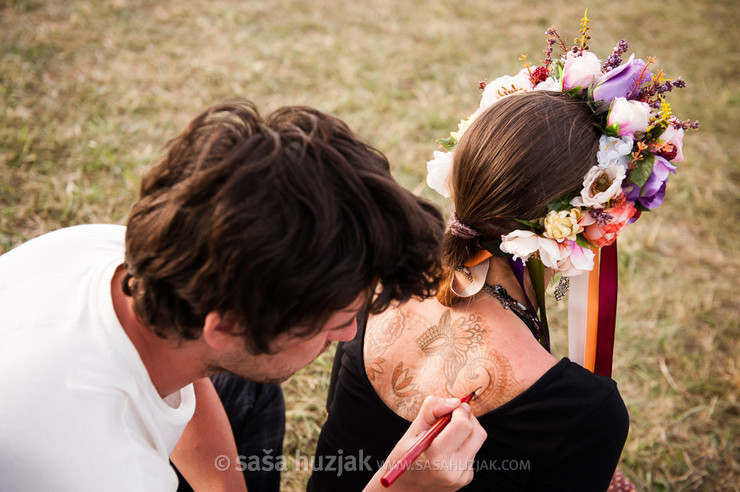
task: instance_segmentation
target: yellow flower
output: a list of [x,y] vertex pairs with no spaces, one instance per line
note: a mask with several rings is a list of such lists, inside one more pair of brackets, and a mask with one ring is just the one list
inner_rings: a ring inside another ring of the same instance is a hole
[[451,137],[455,139],[455,141],[459,141],[461,137],[471,124],[477,117],[477,112],[464,120],[461,120],[458,125],[458,131],[454,132],[450,132]]
[[568,211],[550,211],[547,216],[543,219],[543,224],[545,228],[544,236],[561,242],[566,239],[574,241],[578,233],[582,232],[584,228],[578,223],[582,216],[581,212],[579,208],[573,208]]

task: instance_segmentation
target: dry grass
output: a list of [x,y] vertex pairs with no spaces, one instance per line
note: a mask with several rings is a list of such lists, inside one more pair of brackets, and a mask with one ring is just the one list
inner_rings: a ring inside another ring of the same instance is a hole
[[[308,104],[338,115],[388,155],[402,184],[434,198],[423,186],[425,164],[440,137],[477,104],[476,81],[517,70],[520,52],[536,59],[544,44],[544,30],[553,22],[568,32],[575,32],[584,6],[563,1],[465,0],[455,2],[374,0],[365,2],[274,0],[126,1],[0,0],[0,252],[45,231],[78,223],[123,221],[137,190],[139,173],[193,115],[212,103],[231,96],[249,96],[266,112],[284,104]],[[615,373],[633,420],[622,463],[623,470],[644,490],[738,490],[740,471],[740,356],[738,304],[740,265],[740,168],[738,161],[740,34],[740,8],[735,0],[648,2],[591,2],[593,49],[604,55],[623,36],[639,54],[655,54],[668,75],[682,75],[691,86],[672,100],[676,114],[702,121],[702,131],[686,137],[685,156],[664,207],[630,227],[621,241],[621,285]],[[286,455],[311,454],[320,427],[331,359],[329,353],[284,386],[290,410]],[[308,472],[294,469],[284,475],[285,490],[301,490]]]

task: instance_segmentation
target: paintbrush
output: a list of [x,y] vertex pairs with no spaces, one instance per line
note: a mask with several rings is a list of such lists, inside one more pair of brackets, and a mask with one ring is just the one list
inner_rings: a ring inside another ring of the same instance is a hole
[[[388,487],[394,483],[400,476],[420,455],[449,423],[452,417],[452,413],[448,413],[437,420],[416,442],[388,472],[384,474],[381,479],[381,483],[384,487]],[[475,395],[475,393],[480,387],[469,394],[461,398],[461,403],[468,403]]]

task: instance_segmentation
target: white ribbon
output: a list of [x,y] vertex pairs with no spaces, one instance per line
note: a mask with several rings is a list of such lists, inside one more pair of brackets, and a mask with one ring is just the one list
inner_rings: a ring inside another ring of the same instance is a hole
[[568,301],[568,343],[569,359],[584,367],[587,330],[587,321],[589,277],[588,272],[579,275],[570,277],[570,283]]
[[486,260],[474,266],[470,267],[470,272],[472,277],[472,281],[466,288],[461,291],[456,286],[457,280],[456,275],[453,279],[451,286],[452,292],[459,297],[469,297],[478,293],[482,288],[485,283],[486,278],[489,268],[490,260]]

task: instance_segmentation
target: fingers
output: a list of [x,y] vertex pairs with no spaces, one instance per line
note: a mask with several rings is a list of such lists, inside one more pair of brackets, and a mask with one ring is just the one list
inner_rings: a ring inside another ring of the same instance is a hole
[[487,436],[486,432],[472,413],[467,403],[461,404],[459,399],[453,398],[448,399],[429,396],[425,400],[416,418],[389,457],[391,461],[397,460],[409,447],[441,417],[451,413],[450,421],[419,458],[396,482],[403,490],[426,490],[450,491],[455,490],[469,483],[473,477],[472,461]]
[[448,425],[431,444],[424,454],[426,459],[435,464],[437,468],[441,473],[438,479],[449,484],[452,489],[466,485],[473,479],[474,470],[472,466],[472,461],[488,435],[470,410],[469,404],[465,403],[453,411],[451,420]]
[[[448,428],[453,436],[456,432],[462,434],[462,431],[456,431],[456,425],[457,423],[456,418],[463,419],[461,423],[465,429],[470,429],[470,433],[462,441],[460,445],[457,449],[458,454],[468,459],[472,460],[477,452],[485,441],[487,437],[487,433],[478,420],[471,412],[468,404],[463,404],[457,416],[453,413],[453,419],[448,426]],[[447,437],[443,432],[439,435],[442,439],[441,444],[444,444]],[[464,414],[463,410],[467,410]]]
[[452,412],[461,405],[460,400],[456,398],[443,398],[432,396],[427,396],[424,401],[417,415],[409,429],[409,433],[413,433],[418,434],[423,432],[433,425],[439,418]]
[[468,404],[466,402],[453,411],[451,421],[435,440],[432,444],[436,444],[435,448],[445,450],[466,456],[472,454],[471,459],[485,440],[487,434],[478,421],[471,412]]
[[473,477],[472,461],[487,436],[486,432],[472,413],[467,403],[461,404],[458,399],[447,399],[436,397],[427,397],[418,414],[405,436],[419,436],[435,423],[440,417],[451,413],[451,418],[448,424],[434,440],[410,469],[405,479],[435,490],[455,490],[469,483]]

